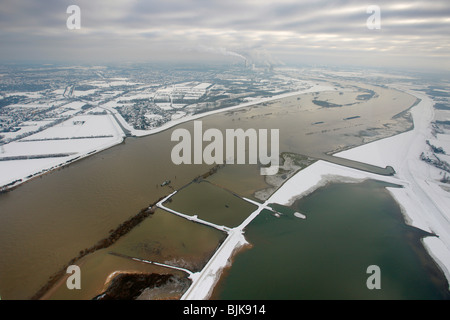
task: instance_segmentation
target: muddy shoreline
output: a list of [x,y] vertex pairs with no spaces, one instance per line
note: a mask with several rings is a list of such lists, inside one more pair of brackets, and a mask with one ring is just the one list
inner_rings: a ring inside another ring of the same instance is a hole
[[120,273],[111,280],[106,290],[91,300],[133,300],[139,297],[145,289],[150,288],[150,289],[159,288],[167,284],[171,279],[173,282],[173,274],[158,274],[156,273],[146,274]]

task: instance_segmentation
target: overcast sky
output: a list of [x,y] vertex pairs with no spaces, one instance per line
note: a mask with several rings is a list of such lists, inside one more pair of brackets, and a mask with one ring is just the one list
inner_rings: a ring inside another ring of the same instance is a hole
[[[151,61],[163,59],[203,59],[207,56],[219,59],[239,59],[240,55],[270,59],[274,62],[318,64],[348,64],[391,67],[408,67],[450,70],[450,0],[418,1],[363,1],[247,0],[158,0],[0,0],[0,59],[7,62],[20,60],[69,61],[97,63],[115,61]],[[66,12],[68,5],[78,5],[81,10],[81,29],[69,30],[65,24],[70,15]],[[367,20],[372,14],[366,11],[370,5],[378,5],[381,10],[380,29],[368,29]]]

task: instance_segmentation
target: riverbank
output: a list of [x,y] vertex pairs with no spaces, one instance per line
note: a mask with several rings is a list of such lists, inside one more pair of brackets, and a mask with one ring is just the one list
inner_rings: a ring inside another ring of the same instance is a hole
[[[335,87],[315,84],[311,83],[311,87],[304,90],[281,94],[266,98],[257,99],[234,106],[193,115],[170,121],[157,128],[149,130],[136,130],[128,124],[114,107],[114,102],[108,102],[98,106],[108,111],[108,114],[103,116],[88,116],[93,119],[100,118],[107,118],[109,128],[107,132],[111,137],[107,139],[89,139],[88,143],[80,139],[74,139],[65,141],[55,140],[55,137],[59,138],[61,131],[52,127],[37,134],[27,137],[28,140],[43,136],[46,141],[26,142],[14,142],[19,146],[27,147],[27,155],[30,150],[36,149],[37,154],[42,153],[41,147],[33,145],[33,143],[48,144],[53,143],[49,150],[56,150],[60,154],[61,148],[65,151],[68,147],[67,141],[73,144],[77,144],[73,147],[75,152],[68,151],[71,155],[63,157],[47,157],[43,159],[35,159],[3,161],[0,164],[0,192],[6,192],[12,190],[24,183],[30,180],[63,167],[77,161],[98,153],[122,143],[128,136],[142,137],[151,135],[165,131],[183,123],[213,115],[276,100],[307,93],[326,91],[334,91]],[[17,148],[13,148],[13,153],[9,152],[9,146],[5,145],[3,151],[4,155],[10,155],[22,154],[23,150]],[[95,131],[95,126],[90,126],[94,129],[89,128],[89,134],[93,129]],[[104,144],[102,140],[108,140]]]
[[411,110],[414,123],[414,129],[408,132],[337,154],[337,156],[381,166],[388,164],[394,167],[396,171],[394,177],[405,188],[399,189],[388,189],[394,198],[401,206],[408,224],[428,232],[432,232],[439,237],[426,237],[423,242],[429,253],[436,261],[450,282],[450,193],[441,188],[437,178],[440,174],[440,170],[429,165],[420,159],[420,154],[429,148],[425,142],[433,137],[431,123],[434,119],[433,101],[426,95],[410,90],[405,91],[423,100]]
[[[25,138],[2,146],[2,158],[9,157],[16,160],[0,161],[0,192],[6,192],[14,189],[26,182],[85,158],[123,143],[125,135],[111,113],[106,115],[81,115]],[[76,124],[78,120],[82,125]],[[99,133],[105,135],[99,137]]]

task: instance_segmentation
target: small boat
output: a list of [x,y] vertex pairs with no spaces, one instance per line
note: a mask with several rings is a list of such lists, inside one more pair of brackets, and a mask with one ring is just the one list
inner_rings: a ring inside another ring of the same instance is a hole
[[166,180],[160,185],[163,186],[170,184],[171,181],[170,180]]

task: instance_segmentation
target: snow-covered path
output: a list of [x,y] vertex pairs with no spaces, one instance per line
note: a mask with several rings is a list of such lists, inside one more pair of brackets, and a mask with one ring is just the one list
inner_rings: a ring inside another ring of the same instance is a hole
[[175,195],[177,191],[175,191],[158,202],[156,206],[162,209],[184,218],[188,220],[203,224],[217,229],[227,233],[227,237],[201,271],[196,273],[189,273],[192,284],[182,297],[183,300],[200,300],[208,298],[223,269],[229,264],[229,260],[233,255],[234,252],[244,245],[248,244],[244,236],[244,229],[254,218],[258,216],[261,211],[265,209],[275,212],[272,208],[268,206],[269,202],[261,203],[255,201],[247,198],[241,197],[240,198],[257,206],[257,209],[253,212],[238,226],[234,228],[230,228],[200,219],[196,216],[190,216],[167,207],[163,205],[168,199]]

